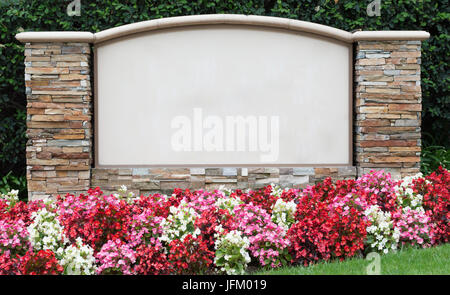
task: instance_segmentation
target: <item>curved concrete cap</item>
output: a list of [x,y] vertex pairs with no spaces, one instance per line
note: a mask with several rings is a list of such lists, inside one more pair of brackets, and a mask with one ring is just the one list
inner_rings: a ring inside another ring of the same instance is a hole
[[93,34],[89,32],[26,32],[17,34],[16,37],[20,42],[78,42],[99,43],[121,37],[143,32],[169,28],[196,25],[227,24],[260,26],[264,27],[279,28],[295,31],[310,33],[331,38],[349,43],[356,41],[368,40],[424,40],[429,38],[429,33],[422,31],[361,31],[353,33],[320,24],[284,18],[250,15],[215,14],[213,15],[204,15],[182,16],[150,20],[121,26],[109,29]]
[[276,28],[282,28],[295,31],[299,31],[311,33],[328,37],[347,42],[352,42],[352,34],[348,32],[323,25],[307,22],[283,18],[262,16],[247,15],[229,15],[220,14],[216,15],[200,15],[175,17],[158,19],[125,25],[99,32],[95,34],[95,43],[101,42],[136,33],[161,29],[194,25],[227,24],[262,26]]

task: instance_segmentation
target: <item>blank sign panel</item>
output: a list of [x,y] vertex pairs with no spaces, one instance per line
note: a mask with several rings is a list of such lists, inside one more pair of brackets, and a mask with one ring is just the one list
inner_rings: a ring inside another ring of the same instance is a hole
[[159,30],[132,35],[97,44],[95,48],[95,121],[96,161],[98,167],[107,166],[271,166],[347,165],[351,163],[351,45],[321,36],[281,29],[240,25],[202,25]]

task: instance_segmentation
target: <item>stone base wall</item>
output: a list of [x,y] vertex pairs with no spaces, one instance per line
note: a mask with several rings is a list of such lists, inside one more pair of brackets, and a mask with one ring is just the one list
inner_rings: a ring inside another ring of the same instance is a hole
[[382,169],[390,173],[396,178],[418,173],[420,169],[421,135],[421,77],[420,73],[421,57],[421,41],[361,41],[356,44],[355,83],[355,108],[356,112],[355,129],[355,158],[359,176],[373,169]]
[[283,187],[303,188],[327,177],[331,177],[335,180],[340,179],[348,179],[356,177],[356,167],[341,167],[337,168],[119,168],[115,169],[107,168],[92,168],[92,187],[100,187],[104,192],[109,193],[116,192],[121,185],[126,185],[128,189],[138,195],[159,192],[171,194],[175,188],[204,189],[209,190],[218,189],[221,185],[231,189],[254,189],[261,188],[272,183],[277,184]]

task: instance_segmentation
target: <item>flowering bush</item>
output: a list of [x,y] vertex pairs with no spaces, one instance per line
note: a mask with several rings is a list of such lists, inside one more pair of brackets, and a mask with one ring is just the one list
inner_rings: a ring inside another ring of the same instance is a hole
[[64,197],[59,197],[57,201],[57,212],[60,224],[64,227],[64,233],[73,244],[79,236],[85,244],[90,246],[97,252],[109,240],[114,240],[119,239],[126,235],[128,222],[132,215],[130,211],[132,209],[127,202],[112,195],[104,196],[98,187],[94,190],[89,190],[87,195],[82,194],[78,196],[70,195],[69,194]]
[[110,240],[105,244],[103,246],[100,251],[95,255],[98,261],[99,265],[97,269],[97,274],[121,274],[128,275],[133,274],[132,267],[136,260],[136,255],[132,248],[128,245],[123,242],[119,239],[114,240]]
[[287,202],[280,198],[276,202],[272,210],[272,221],[287,231],[290,227],[295,221],[294,215],[296,210],[296,205],[295,201],[291,201]]
[[243,204],[243,201],[239,198],[235,197],[235,195],[234,194],[229,197],[220,197],[216,199],[215,206],[219,209],[226,210],[231,214],[233,214],[234,210],[235,207],[241,204]]
[[153,244],[143,244],[137,247],[135,252],[136,258],[136,263],[133,270],[135,274],[150,275],[168,274],[172,272],[171,266],[167,259],[167,256],[161,243],[155,240]]
[[197,218],[195,222],[195,226],[200,230],[200,235],[207,245],[209,250],[214,251],[215,240],[215,236],[220,225],[223,234],[227,233],[237,227],[234,216],[230,214],[228,210],[224,209],[212,208],[206,211],[205,211]]
[[189,234],[182,240],[172,240],[168,247],[169,249],[168,261],[169,260],[175,273],[180,274],[204,274],[212,263],[213,262],[214,252],[208,250],[207,243],[200,237],[196,238]]
[[2,206],[3,210],[14,207],[15,204],[19,202],[19,198],[18,195],[19,191],[17,190],[12,190],[6,194],[4,194],[0,193],[0,199],[4,204],[4,206]]
[[370,171],[369,173],[362,176],[356,180],[356,185],[355,189],[360,198],[370,206],[373,205],[377,205],[382,211],[386,211],[391,212],[397,209],[398,207],[396,200],[396,195],[394,190],[395,182],[391,179],[391,175],[386,173],[382,170],[378,171]]
[[367,229],[367,238],[366,242],[368,251],[381,252],[387,254],[390,250],[394,251],[397,249],[400,236],[400,231],[398,227],[394,227],[394,223],[391,217],[391,213],[387,211],[382,211],[378,205],[373,205],[366,209],[364,213],[367,217],[371,225]]
[[21,273],[19,269],[20,265],[20,256],[18,255],[11,255],[11,251],[6,251],[4,252],[0,252],[0,275],[21,275]]
[[151,210],[152,214],[160,217],[167,218],[170,212],[169,212],[171,207],[176,207],[178,206],[182,196],[174,194],[170,197],[165,195],[156,194],[147,196],[142,196],[134,201],[134,205],[132,209],[138,213],[139,213],[143,210]]
[[17,254],[20,255],[24,255],[28,250],[31,246],[29,239],[29,234],[26,227],[24,221],[20,220],[16,222],[13,222],[9,220],[0,220],[0,253],[4,252],[8,252],[14,256]]
[[165,218],[158,216],[154,216],[152,209],[145,209],[142,213],[133,215],[129,223],[126,239],[131,247],[135,248],[143,244],[147,245],[150,244],[156,244],[156,240],[163,234],[163,229],[161,225],[165,222]]
[[118,193],[113,195],[117,198],[117,199],[126,201],[126,202],[131,204],[137,199],[132,191],[130,193],[125,185],[123,185],[118,189]]
[[338,257],[342,259],[356,255],[361,250],[364,248],[364,241],[366,237],[366,232],[367,222],[363,215],[362,211],[366,203],[357,195],[352,192],[355,186],[354,180],[338,181],[333,185],[329,177],[321,183],[316,184],[315,186],[306,188],[298,201],[295,217],[296,223],[291,226],[288,232],[288,236],[291,242],[291,246],[290,250],[293,255],[293,262],[300,263],[306,265],[321,260],[328,260],[334,257]]
[[367,234],[366,230],[369,223],[363,212],[363,208],[365,208],[366,204],[359,196],[353,193],[350,193],[344,196],[338,196],[333,199],[329,205],[330,215],[333,221],[333,231],[335,238],[334,243],[331,247],[333,257],[338,257],[342,260],[346,257],[350,257],[354,256],[364,249],[364,244]]
[[63,228],[58,221],[56,213],[49,211],[46,207],[36,212],[33,212],[32,215],[33,222],[28,226],[29,238],[34,249],[39,250],[50,250],[61,255],[62,255],[63,251],[64,245],[68,243],[67,239],[63,233]]
[[63,257],[60,261],[61,264],[64,268],[64,274],[73,275],[86,275],[95,274],[96,270],[95,260],[94,255],[94,250],[89,246],[83,244],[81,238],[77,238],[75,245],[71,245],[64,250]]
[[331,256],[331,247],[333,243],[333,237],[331,232],[333,227],[333,221],[329,217],[328,204],[321,200],[321,195],[307,193],[300,198],[295,215],[296,222],[290,228],[286,234],[289,239],[291,244],[290,249],[293,258],[292,262],[299,263],[303,263],[304,265],[321,260],[328,260]]
[[199,229],[195,227],[195,221],[199,215],[194,208],[188,207],[186,202],[182,201],[178,207],[170,207],[170,213],[166,220],[163,221],[161,225],[163,229],[163,235],[161,236],[161,240],[169,243],[174,240],[183,240],[187,235],[191,235],[196,238],[200,233]]
[[383,171],[373,171],[355,180],[332,181],[330,177],[304,189],[283,189],[273,184],[257,191],[229,190],[225,188],[209,192],[202,190],[193,191],[177,189],[170,195],[155,194],[137,197],[122,186],[117,194],[104,195],[99,188],[89,190],[87,194],[59,196],[56,200],[18,202],[16,191],[0,195],[0,274],[208,274],[212,273],[243,274],[248,266],[278,267],[289,264],[304,264],[363,255],[371,251],[386,253],[402,247],[428,247],[449,241],[450,175],[447,170],[440,168],[429,176],[418,175],[395,181]]
[[402,245],[409,244],[413,245],[418,245],[422,247],[429,247],[434,242],[433,235],[432,226],[430,223],[431,219],[423,210],[417,209],[412,209],[407,207],[402,210],[393,214],[394,223],[394,227],[398,229],[400,236],[400,241]]
[[434,225],[432,231],[433,233],[434,243],[448,243],[450,239],[450,174],[448,170],[439,167],[438,170],[427,176],[425,180],[421,179],[417,179],[414,184],[414,190],[420,191],[423,196],[423,206],[427,213],[431,217],[431,221]]
[[21,201],[17,201],[17,192],[12,190],[12,193],[6,194],[0,194],[0,220],[9,220],[12,222],[18,222],[19,220],[25,223],[27,227],[31,222],[31,214],[36,211],[44,207],[44,202],[40,200],[33,201],[26,203]]
[[216,236],[215,250],[216,249],[214,261],[219,271],[220,272],[228,274],[244,274],[246,269],[247,265],[251,260],[247,250],[248,250],[250,244],[248,238],[244,237],[240,231],[236,230],[231,231],[224,235],[219,234],[221,233],[221,229],[217,229],[219,233]]
[[257,258],[259,262],[262,266],[269,265],[273,267],[277,267],[290,260],[288,253],[289,240],[285,237],[286,233],[283,227],[279,226],[272,222],[269,214],[262,208],[251,203],[247,204],[243,204],[239,205],[234,209],[235,217],[237,224],[237,229],[241,231],[243,235],[247,237],[250,244],[248,248],[253,257]]
[[238,189],[235,194],[246,204],[252,203],[263,209],[270,214],[273,207],[276,201],[279,197],[272,193],[272,187],[270,185],[261,190],[251,191],[244,193]]
[[[399,206],[403,208],[422,209],[423,197],[417,190],[414,190],[413,185],[418,179],[422,178],[422,174],[420,173],[414,176],[408,176],[404,178],[400,181],[394,186],[394,190],[396,195],[396,199]],[[426,183],[430,183],[426,180],[425,181]]]
[[58,262],[53,251],[49,250],[41,250],[36,253],[31,251],[27,252],[21,259],[20,264],[20,273],[24,275],[55,275],[63,273],[63,268]]

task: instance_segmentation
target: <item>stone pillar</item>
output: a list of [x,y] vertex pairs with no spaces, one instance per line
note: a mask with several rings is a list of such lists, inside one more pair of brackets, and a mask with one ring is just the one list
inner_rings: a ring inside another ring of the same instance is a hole
[[27,100],[27,166],[28,196],[29,200],[46,198],[52,196],[63,195],[68,192],[77,193],[86,191],[90,186],[90,173],[92,154],[91,104],[90,66],[90,45],[86,43],[48,43],[34,42],[25,44],[25,77]]
[[373,169],[382,169],[392,174],[396,178],[418,173],[420,168],[421,136],[421,78],[420,74],[421,54],[421,41],[358,41],[356,45],[355,84],[355,99],[356,117],[354,121],[355,129],[355,163],[359,175],[366,173]]

